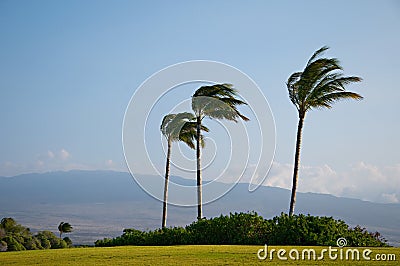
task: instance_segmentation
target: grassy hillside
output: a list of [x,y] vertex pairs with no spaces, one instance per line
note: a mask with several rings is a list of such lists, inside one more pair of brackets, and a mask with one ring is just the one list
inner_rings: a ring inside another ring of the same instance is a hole
[[[323,261],[310,261],[306,260],[294,261],[289,259],[288,261],[282,261],[275,258],[272,261],[268,258],[262,261],[258,259],[257,252],[262,246],[174,246],[152,247],[123,246],[125,247],[99,248],[77,248],[58,250],[41,250],[17,252],[8,252],[0,253],[0,259],[1,265],[245,265],[260,265],[266,263],[269,265],[322,265],[398,265],[400,258],[400,248],[371,248],[372,252],[370,256],[372,259],[377,253],[386,254],[395,254],[397,261],[367,261],[363,260],[357,261],[346,261],[342,260],[330,261],[326,253]],[[269,247],[269,252],[273,248],[278,249],[283,248],[288,252],[295,247]],[[319,255],[323,247],[313,247]],[[310,247],[297,247],[300,252],[304,249]],[[276,258],[276,251],[274,255]]]

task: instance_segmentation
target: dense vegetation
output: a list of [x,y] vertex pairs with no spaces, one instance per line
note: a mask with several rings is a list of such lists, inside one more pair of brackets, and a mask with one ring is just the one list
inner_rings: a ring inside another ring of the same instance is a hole
[[232,213],[228,216],[221,216],[209,219],[200,219],[185,227],[177,227],[158,229],[154,231],[142,231],[134,229],[124,229],[121,236],[111,239],[106,238],[102,240],[96,240],[95,245],[99,247],[110,246],[137,245],[142,246],[149,245],[199,245],[203,244],[226,245],[262,245],[266,243],[270,245],[286,245],[335,246],[338,238],[343,237],[347,239],[347,246],[377,246],[375,247],[387,246],[386,241],[378,232],[374,233],[370,233],[363,228],[359,227],[351,228],[341,220],[336,220],[331,217],[320,217],[300,214],[291,216],[282,213],[281,215],[270,219],[265,219],[256,213]]
[[32,233],[29,228],[27,228],[17,223],[14,219],[10,218],[2,218],[0,225],[0,251],[19,251],[26,250],[49,249],[54,249],[72,247],[72,241],[67,237],[62,239],[57,237],[53,232],[47,231],[41,231],[34,235]]

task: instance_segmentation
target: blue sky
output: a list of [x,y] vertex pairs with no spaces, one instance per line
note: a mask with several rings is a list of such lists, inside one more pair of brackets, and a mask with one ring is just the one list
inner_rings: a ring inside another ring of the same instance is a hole
[[[302,156],[302,180],[299,185],[299,191],[322,192],[383,202],[400,202],[400,139],[398,100],[400,96],[397,79],[400,69],[400,5],[398,1],[196,1],[1,1],[0,3],[0,125],[0,175],[9,176],[27,172],[38,172],[75,169],[105,169],[126,170],[121,140],[122,124],[125,110],[134,91],[145,80],[160,69],[179,62],[198,59],[219,61],[234,66],[249,75],[259,86],[267,98],[275,118],[277,139],[275,159],[269,178],[269,185],[289,187],[297,122],[296,110],[288,98],[285,82],[291,73],[301,70],[312,53],[323,45],[332,47],[326,55],[340,58],[346,75],[357,75],[364,78],[364,82],[348,87],[366,97],[362,102],[345,102],[336,104],[332,110],[311,111],[307,116],[304,132]],[[158,162],[164,162],[161,155]]]

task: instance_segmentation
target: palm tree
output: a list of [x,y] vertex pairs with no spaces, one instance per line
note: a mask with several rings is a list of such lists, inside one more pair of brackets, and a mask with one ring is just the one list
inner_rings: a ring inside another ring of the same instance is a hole
[[58,227],[58,229],[60,233],[60,240],[62,236],[62,233],[67,233],[72,232],[73,227],[68,223],[62,222],[61,222]]
[[352,83],[362,81],[362,78],[354,76],[343,76],[342,68],[338,59],[334,58],[325,58],[320,56],[329,48],[325,46],[315,52],[309,60],[306,66],[302,72],[296,72],[291,75],[286,83],[288,90],[290,99],[297,109],[299,118],[298,123],[293,176],[293,180],[289,214],[293,216],[296,199],[296,192],[298,180],[298,174],[300,159],[300,152],[302,137],[302,130],[306,112],[313,109],[331,108],[334,102],[345,99],[351,99],[360,100],[364,98],[357,93],[346,91],[345,86]]
[[[162,133],[165,137],[167,141],[167,154],[165,176],[164,194],[163,205],[162,228],[166,228],[167,208],[168,190],[168,186],[170,171],[170,162],[171,150],[172,142],[179,141],[183,142],[193,149],[195,148],[194,141],[197,137],[196,132],[197,129],[194,115],[185,111],[184,113],[174,114],[169,114],[164,117],[161,124],[160,129]],[[208,132],[208,128],[202,125],[201,130]],[[205,140],[201,139],[201,144],[204,148],[204,141]]]
[[237,99],[237,91],[234,89],[232,84],[215,84],[217,85],[205,86],[200,87],[192,96],[192,108],[196,116],[196,133],[200,138],[196,138],[197,179],[198,214],[196,218],[200,219],[203,217],[202,212],[202,187],[201,164],[201,149],[200,144],[201,134],[202,120],[206,117],[218,119],[225,119],[237,122],[238,118],[248,121],[249,119],[237,110],[237,105],[247,105],[244,101]]

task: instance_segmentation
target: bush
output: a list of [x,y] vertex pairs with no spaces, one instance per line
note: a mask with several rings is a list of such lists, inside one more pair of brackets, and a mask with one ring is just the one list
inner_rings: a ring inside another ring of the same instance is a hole
[[313,245],[334,246],[336,245],[336,241],[339,237],[343,236],[348,229],[348,227],[342,220],[336,220],[331,217],[306,216],[301,214],[292,216],[282,213],[281,216],[275,217],[272,219],[273,223],[273,228],[268,243],[279,245]]
[[382,237],[381,236],[379,232],[371,233],[369,233],[365,228],[361,228],[359,225],[354,228],[347,231],[345,235],[346,240],[348,245],[360,247],[373,246],[383,247],[388,245],[385,243],[388,241]]
[[205,244],[213,244],[220,245],[225,244],[232,245],[261,245],[267,243],[273,245],[307,245],[336,246],[337,239],[344,236],[347,240],[347,246],[388,246],[378,232],[374,233],[369,233],[363,228],[357,227],[352,229],[341,220],[336,220],[331,217],[322,217],[306,215],[296,215],[290,216],[284,213],[269,220],[265,219],[254,212],[250,213],[232,213],[228,216],[221,216],[209,219],[200,219],[185,227],[178,227],[159,229],[147,232],[134,229],[124,229],[122,235],[112,239],[107,238],[95,241],[95,246],[148,245],[177,245],[192,244],[196,245]]
[[63,240],[69,248],[73,247],[73,245],[72,240],[68,237],[64,237]]
[[64,248],[72,246],[72,241],[67,237],[62,240],[57,237],[53,232],[47,231],[38,232],[34,237],[30,231],[30,229],[23,226],[17,223],[14,219],[10,218],[2,218],[0,225],[0,251],[10,251],[33,250],[39,249],[58,248]]
[[51,249],[67,248],[68,246],[68,244],[63,240],[57,237],[53,232],[49,231],[42,231],[35,235],[35,236],[40,242],[42,247],[46,249],[50,248]]
[[268,234],[271,230],[271,225],[270,221],[264,219],[256,213],[238,213],[232,214],[232,213],[228,216],[221,216],[207,220],[208,219],[202,219],[193,223],[186,227],[187,230],[190,237],[190,243],[195,244],[263,244],[265,241]]
[[36,238],[32,236],[28,236],[30,237],[26,237],[23,242],[24,247],[28,250],[32,250],[43,249],[43,248],[40,243],[40,241]]
[[36,235],[35,234],[35,238],[38,239],[39,242],[43,249],[49,249],[51,248],[51,244],[50,242],[45,235],[40,232]]
[[19,242],[13,237],[11,236],[6,236],[4,239],[4,240],[7,244],[7,251],[22,251],[27,249]]
[[8,247],[7,242],[4,241],[0,241],[0,252],[4,252],[8,250],[7,249]]

